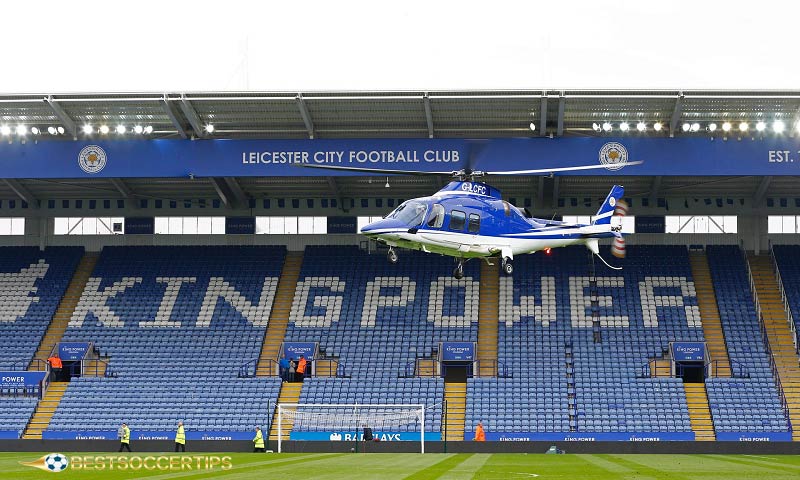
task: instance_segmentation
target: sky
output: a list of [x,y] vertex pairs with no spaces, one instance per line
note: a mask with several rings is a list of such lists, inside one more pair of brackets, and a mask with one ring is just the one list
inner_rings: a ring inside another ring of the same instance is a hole
[[0,60],[0,93],[259,91],[527,89],[800,89],[800,63],[797,59],[799,3],[787,1],[573,1],[474,1],[426,0],[340,1],[140,0],[134,2],[41,0],[34,2],[4,2],[0,11],[0,36],[6,45]]

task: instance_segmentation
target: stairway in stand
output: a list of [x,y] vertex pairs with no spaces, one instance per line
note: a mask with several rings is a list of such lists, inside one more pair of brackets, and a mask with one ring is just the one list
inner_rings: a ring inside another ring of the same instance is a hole
[[269,321],[256,371],[256,376],[272,376],[277,374],[275,365],[281,345],[284,339],[303,260],[303,252],[289,251],[287,254],[279,281],[270,315]]
[[[294,404],[298,403],[302,390],[303,382],[283,382],[278,399],[278,404]],[[293,423],[291,419],[284,417],[281,424],[282,434],[282,441],[289,440],[291,431],[293,427]],[[278,440],[278,410],[276,406],[269,434],[269,440]]]
[[445,417],[442,422],[442,431],[444,440],[449,441],[461,441],[465,440],[464,436],[465,424],[466,402],[466,396],[467,384],[463,382],[445,382],[444,399],[446,403]]
[[713,422],[709,406],[706,388],[704,383],[684,383],[684,386],[691,426],[697,441],[714,441],[716,440]]
[[23,434],[23,439],[42,439],[42,432],[46,429],[64,394],[69,382],[51,382],[44,396],[39,402]]
[[731,367],[724,335],[722,327],[714,288],[707,257],[705,252],[691,252],[690,261],[701,318],[704,336],[712,364],[712,377],[731,377]]
[[93,271],[99,256],[98,252],[86,252],[81,259],[61,300],[35,355],[28,368],[29,371],[43,370],[46,361],[56,344],[60,342],[88,280]]
[[778,372],[779,379],[783,388],[789,409],[790,420],[793,427],[793,441],[800,441],[800,369],[799,364],[800,360],[794,346],[793,335],[789,323],[789,319],[782,300],[772,258],[766,255],[762,256],[748,255],[748,261],[752,273],[754,286],[766,329],[770,347]]
[[499,300],[499,274],[498,259],[493,259],[496,265],[489,265],[486,261],[481,261],[480,296],[479,305],[478,340],[477,349],[477,358],[479,362],[478,376],[497,376],[497,363]]

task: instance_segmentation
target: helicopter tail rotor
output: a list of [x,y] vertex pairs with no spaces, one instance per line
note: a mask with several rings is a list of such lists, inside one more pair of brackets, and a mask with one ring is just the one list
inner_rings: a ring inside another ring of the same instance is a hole
[[629,208],[627,204],[624,200],[620,199],[616,204],[613,216],[617,221],[616,226],[618,226],[620,231],[615,232],[615,237],[612,243],[611,250],[612,255],[618,258],[625,258],[626,255],[625,240],[621,233],[622,218],[627,214]]

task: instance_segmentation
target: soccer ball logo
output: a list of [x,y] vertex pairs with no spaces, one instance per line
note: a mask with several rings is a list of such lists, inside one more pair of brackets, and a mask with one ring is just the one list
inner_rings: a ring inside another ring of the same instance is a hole
[[57,472],[61,472],[67,468],[69,463],[68,459],[65,455],[58,453],[51,453],[45,457],[45,465],[49,471]]

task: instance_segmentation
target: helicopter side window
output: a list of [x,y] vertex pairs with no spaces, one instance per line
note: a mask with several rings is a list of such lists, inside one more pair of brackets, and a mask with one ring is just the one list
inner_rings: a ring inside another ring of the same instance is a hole
[[432,212],[430,218],[427,223],[427,226],[433,228],[441,228],[444,222],[445,214],[445,210],[443,206],[439,204],[434,204],[432,208]]
[[470,214],[469,217],[468,231],[471,233],[478,233],[480,229],[480,219],[481,221],[480,215],[476,214]]
[[453,210],[450,215],[450,222],[449,226],[450,230],[463,230],[466,222],[466,215],[463,211]]

